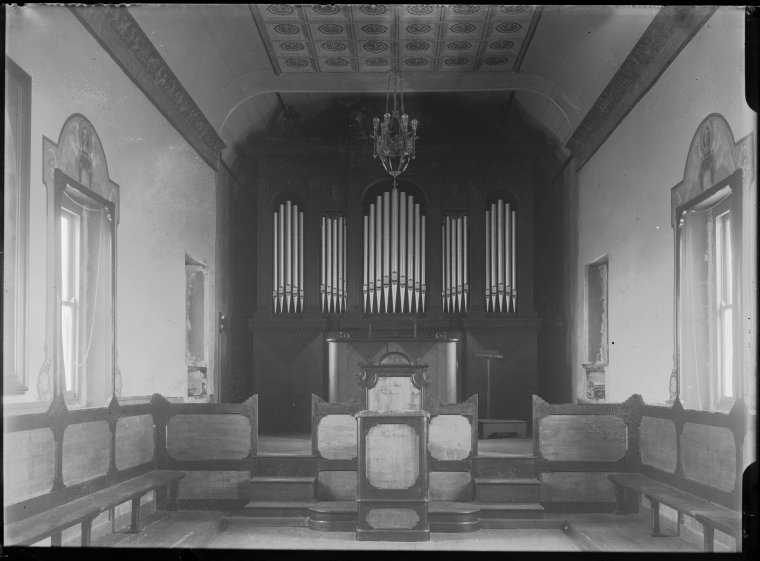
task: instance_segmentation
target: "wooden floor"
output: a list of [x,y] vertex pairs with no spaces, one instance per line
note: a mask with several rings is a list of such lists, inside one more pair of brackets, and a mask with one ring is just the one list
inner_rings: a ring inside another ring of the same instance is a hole
[[471,551],[595,551],[618,552],[700,552],[702,544],[676,536],[655,538],[650,535],[648,519],[642,515],[586,514],[546,514],[547,518],[560,518],[567,522],[565,529],[530,529],[482,530],[469,534],[432,533],[430,542],[408,543],[380,542],[356,542],[354,532],[317,532],[301,527],[228,527],[222,531],[220,522],[224,513],[208,511],[178,511],[174,512],[158,512],[146,518],[144,527],[139,534],[115,533],[92,544],[98,547],[247,549],[332,550],[448,550]]

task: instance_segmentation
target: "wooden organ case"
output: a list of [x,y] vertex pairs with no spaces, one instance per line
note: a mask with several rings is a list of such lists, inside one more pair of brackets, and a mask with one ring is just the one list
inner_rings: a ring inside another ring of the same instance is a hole
[[[342,375],[350,380],[341,386],[333,376],[330,345],[410,341],[451,344],[451,351],[442,351],[442,365],[431,369],[431,383],[440,401],[451,403],[478,392],[481,416],[485,416],[486,365],[472,353],[480,349],[497,349],[506,359],[492,366],[492,416],[531,421],[531,394],[537,391],[537,334],[541,324],[533,309],[533,191],[540,176],[536,159],[543,148],[528,142],[421,146],[414,164],[400,177],[397,194],[393,193],[390,179],[370,156],[342,154],[336,147],[295,139],[287,144],[262,144],[247,148],[256,165],[257,236],[256,247],[256,308],[249,322],[253,337],[253,391],[262,396],[261,425],[262,432],[309,432],[309,400],[312,393],[333,401],[348,399],[343,388],[356,387],[350,377],[356,375],[359,363],[371,360],[375,352],[360,353]],[[289,238],[280,216],[287,217],[297,238],[292,251],[278,254],[280,245],[288,248]],[[279,271],[283,258],[291,260],[291,287],[274,285],[288,278]],[[288,215],[288,202],[301,213]]]

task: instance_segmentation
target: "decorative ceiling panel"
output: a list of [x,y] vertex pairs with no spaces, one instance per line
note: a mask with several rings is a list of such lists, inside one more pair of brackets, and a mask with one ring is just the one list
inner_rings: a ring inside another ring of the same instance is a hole
[[365,5],[261,4],[253,6],[253,12],[271,56],[275,72],[386,72],[394,68],[404,71],[475,72],[514,71],[516,61],[520,59],[528,43],[527,39],[537,12],[535,6],[489,5],[414,5],[378,4]]

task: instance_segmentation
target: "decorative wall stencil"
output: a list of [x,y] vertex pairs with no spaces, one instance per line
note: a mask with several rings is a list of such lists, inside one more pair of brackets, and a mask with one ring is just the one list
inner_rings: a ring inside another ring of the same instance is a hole
[[429,63],[428,59],[417,57],[415,58],[409,58],[404,61],[405,64],[409,66],[422,66]]
[[489,57],[483,60],[484,64],[491,66],[496,65],[504,65],[509,63],[510,59],[506,57]]
[[514,22],[505,22],[496,26],[496,30],[501,33],[515,33],[521,30],[523,27],[519,24]]
[[497,40],[489,43],[489,48],[495,50],[506,50],[511,49],[516,45],[512,41],[506,40]]
[[274,27],[275,31],[280,34],[289,35],[295,34],[300,32],[302,30],[299,26],[291,24],[279,24]]
[[361,30],[366,33],[374,35],[377,34],[382,34],[388,31],[388,27],[384,25],[380,24],[368,24],[361,27]]
[[281,49],[289,51],[300,51],[306,48],[304,43],[291,41],[289,42],[283,42],[279,45]]
[[405,28],[408,33],[415,34],[425,34],[430,32],[432,28],[429,24],[410,24]]
[[[275,72],[370,72],[406,68],[415,72],[444,71],[466,72],[479,71],[514,71],[514,60],[520,60],[528,44],[529,29],[540,8],[533,6],[423,5],[366,4],[362,5],[265,5],[252,5],[252,10],[262,32],[262,39],[271,45],[272,62]],[[320,56],[319,63],[293,63],[290,53],[305,51]],[[328,64],[320,58],[336,52],[344,53],[349,63],[342,66]],[[514,48],[514,57],[497,62],[487,56]],[[465,64],[446,63],[446,59],[457,58],[458,53],[472,55]],[[382,52],[393,55],[381,58],[372,56]],[[504,40],[503,35],[509,33],[511,41]]]
[[372,53],[379,53],[385,51],[389,48],[389,44],[378,41],[369,41],[364,43],[362,47],[365,50]]
[[469,59],[462,57],[458,57],[454,58],[448,58],[444,60],[444,63],[449,66],[461,66],[465,65],[469,63]]
[[286,65],[293,68],[303,68],[309,66],[309,61],[306,59],[286,59],[285,62]]
[[345,58],[337,57],[329,58],[324,61],[327,66],[338,67],[345,67],[350,63]]
[[454,33],[461,34],[469,34],[476,30],[476,26],[470,23],[458,23],[449,27],[450,31]]
[[467,15],[476,13],[480,11],[480,7],[476,5],[453,5],[452,10],[457,14],[467,14]]
[[471,49],[473,45],[471,42],[467,41],[460,40],[458,41],[454,41],[450,42],[446,45],[448,49],[456,51],[461,51]]
[[339,52],[343,51],[347,49],[347,44],[340,42],[326,42],[320,46],[325,50],[335,52]]
[[344,27],[340,25],[336,24],[323,24],[318,27],[318,30],[323,33],[331,35],[343,33]]
[[411,14],[415,16],[421,16],[430,14],[433,10],[433,7],[429,5],[412,5],[406,7],[406,11]]
[[285,4],[275,4],[266,6],[266,11],[274,15],[279,16],[284,16],[293,14],[295,12],[295,8],[293,6]]
[[383,5],[378,5],[372,4],[374,5],[363,5],[360,9],[364,14],[369,15],[381,15],[387,13],[387,8]]
[[340,8],[335,5],[315,5],[311,7],[313,11],[321,15],[334,15],[340,13]]
[[514,14],[521,13],[525,12],[528,8],[528,6],[522,5],[518,5],[514,6],[510,5],[502,5],[500,8],[501,11],[508,14]]

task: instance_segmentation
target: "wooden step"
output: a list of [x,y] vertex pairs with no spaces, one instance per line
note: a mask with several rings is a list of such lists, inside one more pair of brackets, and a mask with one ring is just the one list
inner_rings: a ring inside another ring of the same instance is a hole
[[246,497],[253,501],[295,501],[314,500],[315,477],[311,476],[257,476],[252,478],[242,486],[241,491],[247,492]]
[[532,455],[525,455],[515,454],[513,455],[487,456],[475,456],[473,463],[473,475],[477,478],[532,478],[536,477],[536,458]]
[[253,471],[254,475],[258,477],[276,476],[283,477],[307,477],[316,475],[317,459],[315,455],[303,455],[299,456],[275,454],[255,456]]
[[475,491],[475,501],[478,503],[540,503],[540,483],[538,479],[526,478],[520,478],[474,477]]
[[479,515],[481,519],[541,519],[544,515],[544,507],[538,503],[488,503],[476,504],[476,505],[479,509]]
[[[358,506],[357,501],[252,501],[241,511],[231,513],[222,519],[222,527],[249,524],[253,526],[294,526],[307,527],[315,531],[347,531],[352,532],[356,530]],[[536,503],[482,503],[447,501],[431,501],[428,505],[428,517],[431,531],[449,533],[465,533],[487,528],[532,528],[555,527],[552,525],[546,526],[543,519],[543,507]]]

